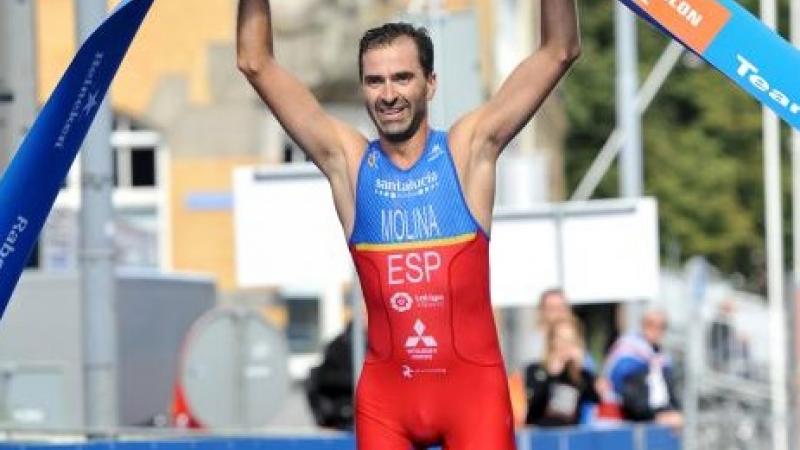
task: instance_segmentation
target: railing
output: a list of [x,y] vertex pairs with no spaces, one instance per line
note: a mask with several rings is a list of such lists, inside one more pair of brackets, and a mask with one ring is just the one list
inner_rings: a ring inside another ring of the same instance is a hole
[[[328,433],[311,435],[271,435],[244,437],[196,436],[156,440],[131,435],[117,439],[86,442],[76,441],[73,436],[71,443],[67,438],[40,437],[47,443],[18,442],[11,440],[0,442],[0,450],[275,450],[355,450],[354,435],[347,433]],[[681,446],[679,438],[672,430],[655,426],[636,426],[620,425],[606,428],[587,427],[554,429],[526,429],[517,433],[517,446],[519,450],[679,450]],[[6,437],[20,440],[24,436],[6,431]],[[26,439],[33,440],[30,434]]]

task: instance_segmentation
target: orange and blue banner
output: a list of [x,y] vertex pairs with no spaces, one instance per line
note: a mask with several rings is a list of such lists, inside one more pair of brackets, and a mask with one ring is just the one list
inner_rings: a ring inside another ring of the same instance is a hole
[[680,42],[721,72],[795,128],[800,129],[800,83],[796,80],[800,70],[800,52],[794,47],[733,0],[619,0],[637,14]]
[[0,181],[0,318],[4,312],[30,253],[38,237],[66,176],[76,156],[103,99],[134,37],[154,0],[123,0],[89,37],[79,50],[52,94],[42,109]]

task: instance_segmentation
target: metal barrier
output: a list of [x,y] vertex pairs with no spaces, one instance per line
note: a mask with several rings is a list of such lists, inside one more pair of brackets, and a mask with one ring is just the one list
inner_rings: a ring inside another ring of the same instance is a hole
[[[150,441],[108,441],[74,444],[53,444],[8,442],[0,443],[0,450],[352,450],[356,447],[352,434],[331,434],[322,436],[247,437],[243,438],[205,437]],[[522,430],[517,434],[518,450],[681,450],[680,438],[672,431],[658,426],[619,426],[610,428],[530,429]]]

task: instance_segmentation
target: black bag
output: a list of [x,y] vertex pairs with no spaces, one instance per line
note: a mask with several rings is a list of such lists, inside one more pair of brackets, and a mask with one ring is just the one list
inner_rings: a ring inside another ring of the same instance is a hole
[[352,363],[351,324],[345,331],[328,344],[325,350],[322,364],[310,370],[304,386],[308,403],[316,422],[319,426],[343,430],[352,430],[354,421],[353,395],[354,385]]
[[621,393],[622,399],[622,410],[625,418],[632,421],[649,421],[654,419],[655,413],[649,403],[649,388],[647,382],[648,372],[635,373],[630,375],[624,379]]
[[327,368],[323,365],[310,370],[309,375],[305,382],[305,389],[307,400],[317,425],[340,430],[352,430],[354,421],[353,410],[352,389],[343,389],[331,386],[326,386],[324,372]]

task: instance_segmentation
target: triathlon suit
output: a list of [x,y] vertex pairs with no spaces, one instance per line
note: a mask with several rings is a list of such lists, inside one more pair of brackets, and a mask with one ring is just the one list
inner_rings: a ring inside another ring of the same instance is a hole
[[368,351],[356,394],[356,433],[359,450],[404,450],[442,444],[445,450],[510,450],[515,448],[512,415],[506,377],[490,302],[488,237],[468,210],[451,156],[445,131],[430,131],[423,154],[412,168],[403,170],[396,167],[382,150],[378,141],[370,143],[361,162],[357,180],[355,222],[349,246],[359,275],[368,313]]

